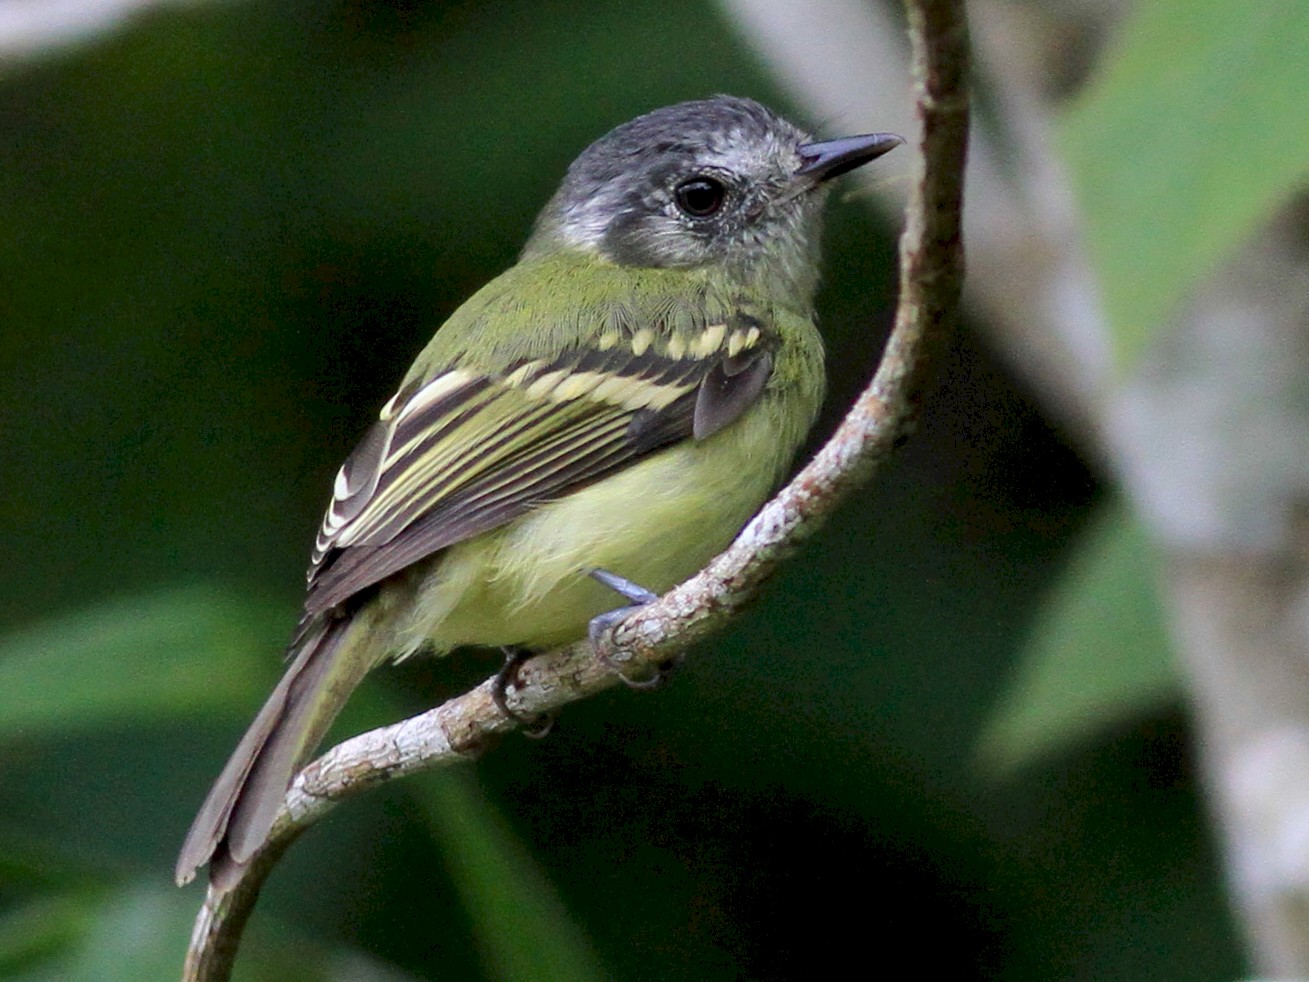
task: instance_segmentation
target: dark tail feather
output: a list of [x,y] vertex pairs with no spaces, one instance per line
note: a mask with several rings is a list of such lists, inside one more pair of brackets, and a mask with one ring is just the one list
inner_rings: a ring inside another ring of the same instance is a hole
[[351,692],[371,666],[359,644],[342,644],[359,635],[349,618],[335,618],[312,625],[297,646],[292,663],[248,729],[219,776],[191,826],[179,856],[175,874],[179,886],[190,881],[201,866],[211,862],[211,881],[220,889],[228,889],[238,878],[242,868],[264,843],[297,768],[318,745]]

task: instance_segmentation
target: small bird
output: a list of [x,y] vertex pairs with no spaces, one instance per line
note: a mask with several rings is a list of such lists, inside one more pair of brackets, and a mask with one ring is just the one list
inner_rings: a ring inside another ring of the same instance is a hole
[[528,653],[578,639],[693,574],[726,545],[783,478],[818,411],[824,390],[823,346],[814,319],[823,198],[830,181],[903,143],[895,134],[878,133],[819,142],[754,100],[719,96],[657,109],[617,127],[582,152],[539,217],[518,262],[463,303],[437,332],[339,472],[312,552],[304,611],[288,650],[289,667],[235,750],[193,822],[175,869],[181,885],[207,862],[216,887],[229,888],[265,841],[295,771],[314,750],[352,691],[371,668],[422,651],[443,654],[462,646],[497,646]]

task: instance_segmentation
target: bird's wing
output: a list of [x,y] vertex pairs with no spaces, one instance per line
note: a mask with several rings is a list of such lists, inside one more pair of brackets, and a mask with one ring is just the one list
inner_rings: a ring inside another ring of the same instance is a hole
[[659,448],[687,438],[703,439],[735,420],[760,394],[773,368],[769,339],[758,319],[742,315],[705,327],[697,337],[655,344],[649,334],[610,335],[590,347],[575,349],[556,359],[523,361],[496,373],[455,366],[400,391],[337,474],[332,501],[319,531],[310,568],[306,618],[322,614],[415,562],[619,470]]

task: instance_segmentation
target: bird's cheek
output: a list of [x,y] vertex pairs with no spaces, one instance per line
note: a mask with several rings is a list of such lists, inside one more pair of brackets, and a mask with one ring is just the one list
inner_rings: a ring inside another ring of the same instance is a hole
[[642,215],[625,215],[613,220],[604,238],[603,251],[613,261],[620,265],[661,267],[671,264],[670,247],[675,237],[667,234],[668,222]]

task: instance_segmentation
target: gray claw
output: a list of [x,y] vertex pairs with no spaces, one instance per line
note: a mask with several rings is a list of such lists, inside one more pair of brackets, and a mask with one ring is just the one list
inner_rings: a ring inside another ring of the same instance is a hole
[[589,576],[618,593],[630,602],[632,606],[642,606],[653,602],[658,598],[656,594],[633,582],[604,569],[597,568],[590,571]]
[[643,603],[636,603],[599,614],[589,622],[588,637],[597,659],[616,674],[625,685],[635,690],[648,690],[657,688],[663,685],[669,672],[680,660],[661,666],[650,677],[637,679],[625,674],[620,667],[610,660],[604,642],[609,632],[619,623],[636,610],[655,599],[654,595],[644,591],[651,598]]
[[507,702],[507,691],[510,686],[516,687],[519,683],[518,672],[522,664],[531,657],[531,652],[512,646],[506,646],[502,649],[505,656],[505,662],[495,677],[492,686],[492,698],[496,705],[505,715],[519,724],[524,735],[534,739],[544,738],[552,729],[554,724],[554,716],[549,714],[532,717],[521,714],[512,709]]

